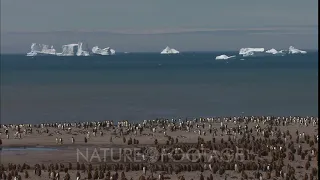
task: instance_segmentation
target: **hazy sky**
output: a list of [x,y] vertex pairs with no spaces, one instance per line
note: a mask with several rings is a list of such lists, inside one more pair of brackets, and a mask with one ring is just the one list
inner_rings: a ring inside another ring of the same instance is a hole
[[[30,44],[31,39],[48,40],[44,38],[39,38],[37,34],[27,35],[29,39],[26,37],[14,38],[10,33],[42,32],[51,33],[52,36],[56,36],[52,42],[38,42],[40,43],[57,44],[65,42],[57,35],[52,35],[58,31],[69,31],[73,32],[78,31],[92,32],[96,31],[132,34],[150,34],[177,33],[173,38],[174,42],[182,40],[180,49],[189,49],[185,47],[186,39],[179,39],[179,32],[191,32],[190,38],[194,40],[195,34],[199,35],[203,31],[210,32],[207,38],[214,38],[207,40],[212,42],[212,46],[220,48],[224,35],[227,41],[231,40],[229,36],[222,33],[232,30],[239,36],[238,39],[244,38],[251,42],[255,42],[258,34],[265,37],[261,39],[261,44],[271,45],[269,41],[276,35],[278,40],[297,38],[298,44],[307,48],[317,48],[318,24],[317,8],[318,0],[204,0],[156,0],[96,0],[92,1],[86,0],[56,0],[52,1],[46,0],[1,0],[1,45],[1,49],[4,50],[10,49],[14,40],[18,44]],[[121,46],[115,39],[107,43],[95,42],[93,36],[96,36],[92,34],[82,40],[87,40],[90,44],[97,43],[103,45],[115,44]],[[119,41],[133,45],[138,43],[132,35],[124,37],[121,37]],[[157,48],[164,45],[156,42],[149,42],[147,45],[142,37],[141,48],[152,46]],[[197,47],[203,47],[199,44],[194,44],[194,49],[202,49]],[[255,30],[249,35],[245,30]],[[220,30],[220,34],[215,34],[216,30]],[[218,37],[219,41],[218,43],[214,37]],[[237,45],[232,48],[239,47]],[[199,43],[203,42],[198,40]],[[208,45],[205,41],[204,44]]]

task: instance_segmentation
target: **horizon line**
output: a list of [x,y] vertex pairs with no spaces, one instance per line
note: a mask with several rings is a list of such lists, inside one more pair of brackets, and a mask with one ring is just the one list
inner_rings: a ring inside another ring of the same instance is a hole
[[153,35],[168,34],[191,33],[195,33],[218,32],[241,32],[252,31],[261,32],[266,31],[270,32],[275,31],[294,31],[306,29],[311,29],[318,28],[318,26],[314,25],[310,25],[306,26],[281,26],[267,27],[245,28],[181,28],[163,29],[159,29],[137,30],[125,29],[113,30],[102,30],[104,29],[96,30],[64,30],[42,31],[5,31],[1,30],[0,33],[3,34],[16,34],[20,33],[23,34],[23,33],[27,34],[60,33],[104,33],[124,35]]

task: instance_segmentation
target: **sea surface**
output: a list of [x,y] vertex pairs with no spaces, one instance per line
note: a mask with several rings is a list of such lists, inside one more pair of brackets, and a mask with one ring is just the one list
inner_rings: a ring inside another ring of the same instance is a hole
[[27,57],[23,55],[1,55],[1,123],[29,123],[75,121],[116,120],[130,120],[137,121],[145,119],[164,118],[184,118],[216,116],[261,115],[303,115],[318,116],[318,52],[312,52],[304,55],[264,56],[245,58],[238,57],[230,60],[214,60],[217,55],[225,54],[230,55],[237,54],[237,52],[217,52],[215,53],[188,53],[176,55],[142,54],[121,54],[113,56],[71,57]]

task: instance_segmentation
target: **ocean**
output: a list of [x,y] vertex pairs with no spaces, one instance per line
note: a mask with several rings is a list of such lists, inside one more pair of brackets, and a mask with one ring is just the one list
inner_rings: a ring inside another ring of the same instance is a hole
[[216,52],[214,53],[184,53],[177,55],[163,55],[151,53],[123,54],[112,56],[66,57],[27,57],[23,55],[1,55],[1,123],[31,123],[77,121],[124,120],[139,121],[144,119],[167,118],[183,118],[248,115],[301,115],[318,116],[318,52],[313,52],[303,55],[269,56],[248,57],[243,60],[239,57],[227,60],[214,60],[217,55],[225,54],[230,55],[237,54],[237,52]]

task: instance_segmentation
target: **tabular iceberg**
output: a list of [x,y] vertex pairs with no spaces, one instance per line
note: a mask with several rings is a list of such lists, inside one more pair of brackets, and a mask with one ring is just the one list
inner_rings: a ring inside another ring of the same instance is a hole
[[180,54],[178,53],[180,52],[175,49],[171,48],[167,46],[160,54]]
[[63,45],[62,47],[62,51],[61,53],[57,53],[58,56],[76,56],[74,55],[79,56],[89,56],[89,53],[88,52],[83,50],[82,47],[82,43],[80,42],[77,44],[71,44]]
[[115,54],[115,50],[110,48],[111,47],[103,48],[105,49],[101,49],[97,46],[94,46],[92,49],[92,53],[100,55],[113,55]]
[[241,48],[239,52],[239,55],[246,56],[250,56],[254,55],[255,52],[264,52],[265,49],[263,48]]
[[56,55],[56,51],[53,47],[52,45],[50,49],[48,45],[42,44],[32,43],[31,48],[31,50],[28,54],[27,52],[27,56],[45,55]]
[[218,60],[224,60],[236,57],[234,56],[220,55],[218,57],[217,55],[215,59]]
[[305,54],[308,52],[300,50],[295,48],[292,46],[289,47],[289,52],[287,53],[292,54]]

